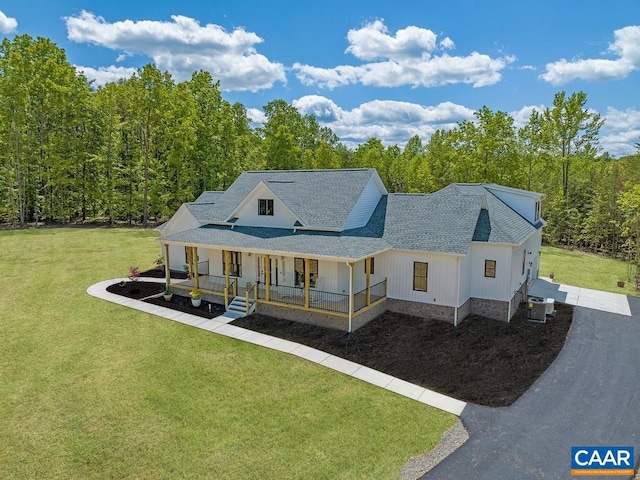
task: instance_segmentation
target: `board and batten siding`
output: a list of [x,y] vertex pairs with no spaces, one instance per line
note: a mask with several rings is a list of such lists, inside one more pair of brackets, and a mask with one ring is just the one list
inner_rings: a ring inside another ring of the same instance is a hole
[[[513,297],[509,294],[511,290],[513,247],[509,245],[478,243],[473,242],[470,249],[471,265],[470,275],[471,287],[470,296],[473,297],[493,300],[508,301]],[[485,260],[496,260],[496,274],[495,278],[491,278],[485,277]]]
[[[248,226],[278,228],[286,228],[293,229],[296,219],[290,210],[272,191],[263,184],[259,184],[247,197],[242,203],[235,215],[238,219],[235,224],[239,226]],[[274,201],[274,216],[258,215],[258,199],[270,199]]]
[[[415,252],[393,251],[385,254],[388,281],[387,288],[387,295],[391,298],[454,307],[458,306],[457,294],[458,290],[458,265],[457,256]],[[426,292],[413,290],[413,274],[414,262],[423,262],[428,263],[428,287]]]
[[181,232],[195,228],[199,228],[200,224],[197,220],[184,204],[183,204],[174,215],[167,223],[161,233],[162,237],[165,237],[174,233]]
[[369,180],[343,225],[344,230],[366,226],[372,214],[379,202],[383,193],[380,189],[376,181],[374,175]]
[[[514,247],[512,255],[512,264],[511,293],[513,294],[518,291],[524,282],[527,281],[527,275],[530,270],[532,280],[537,279],[537,274],[539,262],[539,254],[541,247],[541,230],[539,230],[520,246]],[[524,274],[522,269],[523,263],[523,252],[526,252],[525,257]]]
[[487,186],[487,189],[503,202],[532,224],[536,223],[538,219],[535,219],[535,207],[536,201],[540,201],[542,197],[531,192],[526,192],[512,191],[505,188],[496,188],[491,186]]
[[459,302],[458,306],[463,305],[471,296],[472,274],[472,261],[471,256],[472,255],[468,254],[460,259],[460,277],[461,275],[460,283]]

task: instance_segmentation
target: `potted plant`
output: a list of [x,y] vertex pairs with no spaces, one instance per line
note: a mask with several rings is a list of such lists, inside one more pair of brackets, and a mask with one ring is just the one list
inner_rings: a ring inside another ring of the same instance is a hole
[[171,301],[173,293],[173,289],[171,286],[167,286],[163,294],[163,297],[165,301]]
[[621,288],[622,288],[626,285],[625,284],[624,280],[618,280],[617,282],[617,286]]
[[189,294],[191,298],[191,302],[193,306],[197,308],[201,305],[201,301],[202,295],[199,289],[193,289]]

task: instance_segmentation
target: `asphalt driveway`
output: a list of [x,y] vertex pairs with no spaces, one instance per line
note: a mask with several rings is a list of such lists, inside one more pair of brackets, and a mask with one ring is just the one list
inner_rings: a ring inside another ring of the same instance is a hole
[[485,479],[489,480],[512,479],[569,479],[571,475],[571,446],[634,446],[636,469],[640,459],[640,298],[629,297],[631,316],[617,314],[576,306],[573,323],[566,344],[557,359],[524,396],[509,407],[491,408],[468,404],[460,416],[470,435],[470,439],[460,448],[422,478],[429,479]]

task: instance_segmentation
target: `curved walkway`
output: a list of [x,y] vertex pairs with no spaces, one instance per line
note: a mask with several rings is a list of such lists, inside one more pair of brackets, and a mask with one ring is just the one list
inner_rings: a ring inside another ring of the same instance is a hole
[[[96,283],[87,289],[87,293],[98,298],[194,327],[294,355],[324,366],[420,402],[459,416],[465,407],[466,403],[394,377],[387,374],[307,346],[228,324],[236,318],[228,312],[211,320],[121,296],[106,291],[106,287],[127,279],[117,278]],[[164,283],[165,279],[144,278],[144,281]]]
[[461,414],[461,419],[470,433],[470,439],[422,478],[427,479],[571,479],[571,446],[635,446],[635,462],[637,469],[640,452],[640,298],[628,297],[629,315],[609,312],[577,306],[567,342],[556,360],[523,396],[511,406],[502,408],[490,408],[469,404]]

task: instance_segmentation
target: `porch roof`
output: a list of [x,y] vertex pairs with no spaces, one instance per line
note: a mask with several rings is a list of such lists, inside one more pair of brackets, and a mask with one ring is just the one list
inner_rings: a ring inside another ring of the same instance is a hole
[[354,261],[378,254],[390,248],[389,244],[380,237],[372,236],[367,236],[363,229],[341,232],[294,231],[286,229],[247,227],[237,226],[233,228],[227,226],[205,225],[200,227],[173,234],[162,238],[162,242],[207,246],[214,246],[221,249],[255,252],[274,253],[280,254],[332,258],[339,261]]

